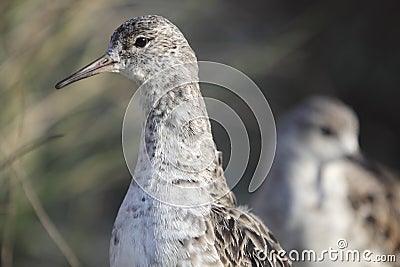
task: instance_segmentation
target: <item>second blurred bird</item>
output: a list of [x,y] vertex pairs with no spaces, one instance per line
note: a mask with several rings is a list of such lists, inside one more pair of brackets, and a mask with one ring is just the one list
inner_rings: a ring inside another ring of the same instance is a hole
[[[359,130],[358,119],[354,111],[338,99],[325,97],[314,97],[305,101],[291,111],[278,125],[278,142],[275,162],[268,179],[253,200],[252,206],[257,214],[268,224],[282,242],[286,250],[297,250],[301,256],[302,250],[314,250],[318,258],[322,250],[328,250],[330,247],[337,250],[356,249],[362,252],[367,249],[373,252],[372,258],[380,254],[393,254],[400,260],[400,181],[382,167],[367,162],[360,153],[358,139]],[[351,259],[346,262],[334,262],[326,258],[323,262],[301,261],[295,266],[400,266],[395,263],[373,263],[369,265],[362,259],[355,263]]]

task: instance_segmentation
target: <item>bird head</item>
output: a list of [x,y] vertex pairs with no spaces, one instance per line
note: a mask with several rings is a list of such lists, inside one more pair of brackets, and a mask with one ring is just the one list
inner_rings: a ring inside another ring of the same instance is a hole
[[158,73],[175,67],[185,65],[187,69],[197,74],[197,67],[195,55],[184,36],[176,26],[166,19],[157,15],[149,15],[130,19],[124,23],[115,30],[110,40],[107,52],[99,58],[73,74],[56,84],[55,88],[59,89],[79,80],[87,78],[105,72],[115,72],[120,73],[135,81],[140,85]]
[[337,99],[326,97],[314,97],[307,100],[293,110],[284,121],[283,130],[286,136],[288,136],[292,146],[295,146],[303,152],[321,162],[338,159],[359,153],[359,144],[358,140],[359,130],[359,124],[356,115],[352,109]]

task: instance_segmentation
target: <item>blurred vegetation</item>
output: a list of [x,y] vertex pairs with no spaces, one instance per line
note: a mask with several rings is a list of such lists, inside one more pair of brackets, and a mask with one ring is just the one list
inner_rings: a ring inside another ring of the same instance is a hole
[[[124,78],[114,74],[107,74],[83,81],[60,91],[54,90],[54,83],[104,53],[112,31],[126,19],[146,14],[159,14],[167,17],[180,27],[196,52],[199,59],[225,63],[245,72],[262,88],[274,111],[278,115],[307,95],[318,93],[336,95],[355,108],[361,119],[361,145],[369,156],[397,169],[400,156],[399,127],[400,44],[398,11],[400,6],[399,1],[314,1],[310,0],[288,1],[175,1],[129,1],[13,0],[1,0],[0,5],[0,220],[1,266],[108,266],[108,244],[113,222],[131,178],[124,162],[121,145],[121,128],[124,111],[134,91],[134,85]],[[257,159],[257,143],[253,142],[253,151],[246,177],[250,177]],[[247,181],[243,180],[237,189],[241,202],[245,202]],[[217,144],[229,158],[228,146],[218,133]],[[249,119],[251,137],[257,141],[256,127]],[[236,103],[232,95],[226,100]],[[238,104],[239,109],[246,109]]]

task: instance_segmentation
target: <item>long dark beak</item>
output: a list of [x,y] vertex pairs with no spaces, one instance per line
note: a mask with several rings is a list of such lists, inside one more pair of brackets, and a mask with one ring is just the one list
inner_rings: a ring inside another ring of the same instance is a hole
[[63,80],[57,83],[55,86],[56,89],[60,89],[72,83],[101,73],[108,72],[116,72],[117,70],[116,66],[116,62],[112,60],[110,56],[106,54],[81,69]]

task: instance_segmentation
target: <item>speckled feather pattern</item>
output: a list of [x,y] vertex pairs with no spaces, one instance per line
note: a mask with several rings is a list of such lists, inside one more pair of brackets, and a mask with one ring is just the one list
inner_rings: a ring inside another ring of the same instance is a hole
[[[366,231],[370,238],[367,240],[368,246],[382,253],[396,255],[398,260],[400,257],[400,187],[399,178],[394,176],[394,173],[383,166],[376,164],[374,169],[364,168],[362,166],[347,163],[344,174],[349,184],[349,190],[348,197],[355,214],[356,220]],[[400,266],[399,262],[393,266]]]

